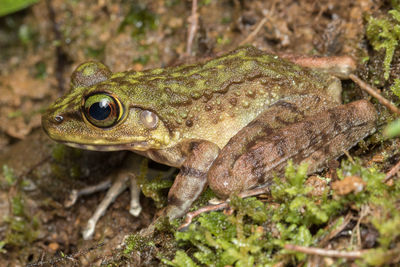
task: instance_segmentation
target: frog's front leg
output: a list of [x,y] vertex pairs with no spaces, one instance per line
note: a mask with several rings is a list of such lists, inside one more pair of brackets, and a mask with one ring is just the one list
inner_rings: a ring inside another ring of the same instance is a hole
[[361,100],[349,104],[340,106],[305,117],[303,121],[290,123],[283,127],[272,129],[269,120],[264,121],[266,114],[262,114],[246,127],[233,137],[220,153],[208,173],[208,179],[210,187],[220,197],[226,198],[233,193],[238,193],[257,186],[271,183],[274,176],[282,174],[287,160],[292,159],[295,164],[309,162],[308,173],[319,171],[329,160],[336,158],[374,130],[377,113],[372,104],[365,100]]
[[216,144],[207,141],[203,141],[193,141],[184,145],[187,152],[185,154],[187,155],[184,161],[180,167],[180,171],[175,180],[168,194],[168,205],[165,211],[164,211],[170,220],[184,215],[190,207],[192,203],[196,200],[206,186],[207,180],[207,172],[217,156],[220,150]]

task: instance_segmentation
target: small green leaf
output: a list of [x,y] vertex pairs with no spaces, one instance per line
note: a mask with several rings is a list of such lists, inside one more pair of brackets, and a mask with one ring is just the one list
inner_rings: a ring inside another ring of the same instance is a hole
[[38,0],[0,0],[0,17],[3,16],[16,12],[25,8],[38,2]]
[[396,136],[400,135],[400,119],[398,119],[388,124],[385,128],[383,132],[384,136],[387,138],[392,138]]

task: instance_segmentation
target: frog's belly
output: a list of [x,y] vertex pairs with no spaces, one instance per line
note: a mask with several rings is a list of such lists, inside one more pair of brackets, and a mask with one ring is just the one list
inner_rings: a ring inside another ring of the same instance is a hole
[[243,128],[256,118],[258,114],[254,112],[240,117],[239,116],[233,117],[226,113],[221,113],[221,121],[217,123],[208,122],[208,127],[195,127],[194,131],[189,134],[188,139],[195,139],[206,140],[218,145],[219,148],[223,148],[233,136],[234,136]]

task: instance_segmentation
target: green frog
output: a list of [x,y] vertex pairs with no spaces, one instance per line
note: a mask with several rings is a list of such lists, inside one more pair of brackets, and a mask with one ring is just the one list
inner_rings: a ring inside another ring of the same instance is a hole
[[168,204],[163,213],[171,219],[183,216],[207,185],[221,198],[227,198],[232,194],[270,184],[273,177],[282,173],[287,160],[291,159],[296,163],[309,162],[309,173],[320,170],[326,162],[337,157],[367,135],[374,131],[377,114],[371,103],[362,100],[341,106],[341,84],[339,79],[325,73],[300,66],[275,55],[266,53],[248,45],[211,60],[201,63],[140,71],[129,71],[113,73],[103,64],[96,62],[88,62],[78,66],[72,75],[70,91],[50,106],[42,118],[43,128],[52,139],[67,145],[84,149],[104,151],[130,150],[160,163],[181,169],[168,193]]

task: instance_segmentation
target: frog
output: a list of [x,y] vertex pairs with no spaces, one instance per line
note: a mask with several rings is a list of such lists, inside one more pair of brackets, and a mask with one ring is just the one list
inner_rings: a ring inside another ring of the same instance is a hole
[[[194,202],[207,186],[221,199],[226,199],[234,194],[262,186],[270,186],[274,177],[282,174],[288,159],[296,163],[309,162],[308,174],[321,170],[327,162],[338,157],[376,129],[377,113],[373,105],[366,99],[343,105],[341,98],[341,83],[338,78],[322,71],[302,66],[282,57],[262,51],[252,46],[244,46],[215,58],[196,63],[138,71],[131,70],[113,73],[103,63],[91,61],[79,65],[72,74],[70,91],[55,101],[42,116],[43,129],[51,139],[69,146],[85,149],[103,151],[129,150],[154,161],[180,169],[168,194],[168,204],[160,214],[172,220],[184,216]],[[346,67],[341,71],[344,75],[354,69]],[[96,210],[96,222],[103,211]],[[94,231],[93,221],[88,236]],[[124,189],[119,186],[118,192]]]

